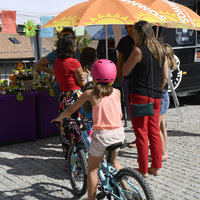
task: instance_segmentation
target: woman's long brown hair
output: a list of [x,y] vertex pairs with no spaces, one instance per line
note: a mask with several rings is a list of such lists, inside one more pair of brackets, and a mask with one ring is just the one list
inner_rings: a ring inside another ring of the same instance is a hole
[[176,59],[175,61],[174,54],[173,50],[170,45],[165,43],[166,44],[161,45],[163,46],[163,49],[166,55],[168,63],[168,67],[172,69],[170,70],[176,70],[177,68]]
[[140,42],[139,46],[145,44],[149,49],[153,57],[157,59],[159,63],[159,65],[161,68],[163,64],[164,54],[161,44],[158,42],[155,36],[155,34],[151,26],[151,24],[146,21],[143,21],[141,20],[136,23],[135,22],[134,29],[139,33],[141,33]]

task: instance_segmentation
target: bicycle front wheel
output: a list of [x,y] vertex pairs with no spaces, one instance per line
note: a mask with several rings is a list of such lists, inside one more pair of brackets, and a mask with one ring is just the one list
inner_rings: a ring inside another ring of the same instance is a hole
[[154,200],[153,193],[146,180],[145,179],[139,172],[132,168],[126,168],[119,170],[119,171],[116,176],[116,179],[119,184],[119,190],[115,184],[114,185],[114,193],[122,199],[123,199],[123,195],[127,200]]
[[81,196],[85,194],[87,189],[87,161],[86,157],[85,152],[83,149],[75,150],[76,146],[75,145],[71,145],[68,151],[68,172],[70,180],[71,185],[76,195]]

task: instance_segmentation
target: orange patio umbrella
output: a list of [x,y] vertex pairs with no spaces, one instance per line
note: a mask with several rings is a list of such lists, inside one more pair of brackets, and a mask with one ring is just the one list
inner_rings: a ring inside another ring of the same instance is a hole
[[133,24],[139,20],[145,20],[153,24],[157,25],[161,25],[168,28],[186,28],[191,29],[200,30],[200,16],[190,9],[182,5],[166,0],[138,0],[134,1],[130,0],[90,0],[73,6],[65,10],[43,26],[41,28],[49,27],[66,26],[81,26],[96,25],[119,24]]
[[[177,3],[166,0],[155,0],[151,7],[153,9],[159,8],[159,14],[160,14],[167,19],[165,20],[169,20],[172,22],[170,23],[159,23],[153,25],[159,25],[168,28],[180,28],[185,29],[200,30],[200,16],[192,10],[187,7]],[[159,7],[157,6],[160,5]]]
[[[105,25],[112,24],[110,25],[118,24],[116,25],[125,24],[133,24],[140,19],[146,20],[151,23],[168,23],[171,21],[161,16],[160,16],[158,12],[148,7],[148,11],[144,13],[145,16],[141,15],[144,9],[143,4],[138,4],[134,5],[132,1],[128,1],[116,0],[90,0],[73,6],[67,9],[55,17],[47,23],[40,28],[57,27],[63,26],[68,27],[80,26],[99,25]],[[107,30],[106,26],[106,58],[108,58]]]
[[[140,0],[136,1],[124,0],[91,0],[73,6],[67,9],[58,15],[40,28],[50,27],[67,26],[85,26],[92,25],[125,24],[133,24],[139,20],[145,20],[151,23],[168,23],[171,21],[158,12],[150,7],[155,0]],[[158,10],[159,6],[157,9]]]
[[[167,27],[168,28],[184,28],[189,29],[200,30],[200,16],[190,9],[182,5],[166,0],[134,0],[136,1],[128,0],[91,0],[75,5],[67,9],[55,17],[47,23],[40,28],[57,27],[62,26],[69,27],[80,26],[99,25],[118,24],[116,25],[125,24],[133,24],[140,20],[144,20],[154,25]],[[106,38],[107,41],[107,35]]]

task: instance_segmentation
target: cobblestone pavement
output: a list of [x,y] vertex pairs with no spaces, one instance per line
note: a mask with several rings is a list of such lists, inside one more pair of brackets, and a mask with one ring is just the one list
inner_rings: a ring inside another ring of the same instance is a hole
[[[67,173],[64,170],[64,161],[60,143],[59,136],[55,136],[34,142],[30,141],[0,146],[0,200],[9,200],[7,199],[18,200],[24,199],[33,200],[44,200],[48,199],[57,200],[61,200],[70,199],[75,200],[79,198],[73,194]],[[180,108],[181,113],[184,121],[181,120],[176,108],[169,108],[166,119],[168,132],[168,151],[169,157],[167,162],[163,162],[163,167],[160,171],[161,175],[157,177],[151,176],[147,179],[148,182],[153,191],[156,200],[166,200],[171,199],[176,200],[189,199],[187,200],[200,199],[200,131],[200,105],[196,105],[187,105]],[[119,160],[123,166],[130,167],[137,167],[137,151],[134,147],[133,149],[125,148],[119,153]],[[130,121],[128,121],[128,125],[125,129],[126,133],[127,141],[133,141],[135,138],[132,130]],[[86,195],[80,199],[87,200],[87,195]]]

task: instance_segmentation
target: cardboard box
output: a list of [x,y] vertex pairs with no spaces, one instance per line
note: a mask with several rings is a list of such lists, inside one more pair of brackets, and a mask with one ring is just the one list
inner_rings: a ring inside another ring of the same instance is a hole
[[24,84],[25,90],[29,91],[32,90],[32,80],[24,80]]

